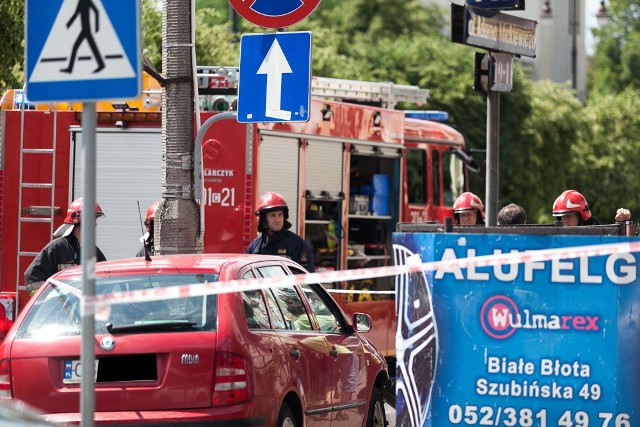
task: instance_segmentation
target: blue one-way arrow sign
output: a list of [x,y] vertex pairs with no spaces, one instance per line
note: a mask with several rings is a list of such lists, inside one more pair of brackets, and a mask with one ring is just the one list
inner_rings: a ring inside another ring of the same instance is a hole
[[238,121],[243,123],[264,122],[305,122],[309,119],[311,69],[311,47],[312,37],[310,32],[284,32],[273,34],[246,34],[241,37],[239,86],[238,97]]
[[129,99],[139,97],[141,90],[139,0],[26,0],[26,46],[25,50],[26,74],[26,91],[30,101],[94,101],[104,99]]

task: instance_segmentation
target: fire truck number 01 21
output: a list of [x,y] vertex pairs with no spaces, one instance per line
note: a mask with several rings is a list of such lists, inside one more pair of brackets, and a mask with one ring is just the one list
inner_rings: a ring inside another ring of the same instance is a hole
[[222,188],[219,192],[215,192],[209,187],[204,190],[205,205],[210,206],[214,204],[219,204],[223,207],[233,207],[235,204],[235,189],[226,187]]

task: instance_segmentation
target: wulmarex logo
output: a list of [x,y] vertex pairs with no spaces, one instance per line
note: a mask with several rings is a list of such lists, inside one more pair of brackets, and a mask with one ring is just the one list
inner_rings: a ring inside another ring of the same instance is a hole
[[564,313],[548,313],[536,312],[530,308],[520,309],[514,300],[504,295],[496,295],[489,298],[483,305],[480,312],[480,320],[482,328],[487,335],[495,339],[506,339],[519,330],[571,330],[590,332],[598,332],[600,328],[598,315],[591,315]]

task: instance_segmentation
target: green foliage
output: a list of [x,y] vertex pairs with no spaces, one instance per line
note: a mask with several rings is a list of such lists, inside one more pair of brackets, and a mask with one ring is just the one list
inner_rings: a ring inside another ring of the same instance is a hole
[[2,40],[2,48],[0,48],[0,97],[3,92],[8,89],[21,87],[24,79],[23,75],[24,49],[24,0],[2,0],[0,3],[0,16],[2,16],[2,25],[0,25],[0,40]]
[[223,25],[210,25],[209,23],[221,20],[221,13],[213,9],[201,9],[196,12],[196,57],[199,65],[234,65],[239,63],[239,59],[238,39],[230,30],[230,24],[225,22]]
[[[574,174],[574,162],[580,162],[573,155],[573,148],[582,142],[591,140],[589,116],[584,113],[584,108],[570,88],[564,85],[547,81],[529,83],[527,90],[527,97],[530,101],[529,114],[523,118],[520,128],[520,140],[512,141],[501,138],[501,175],[503,203],[514,202],[524,206],[528,213],[529,221],[533,223],[549,223],[553,221],[551,214],[552,203],[559,194],[566,189],[573,188],[579,191],[583,191],[584,185]],[[512,94],[504,97],[516,96]]]
[[640,96],[640,90],[628,89],[619,93],[606,95],[593,100],[584,112],[591,126],[592,137],[579,139],[572,149],[573,158],[571,174],[577,190],[582,191],[589,202],[596,217],[603,223],[612,223],[617,208],[624,207],[630,209],[636,221],[640,212],[640,195],[635,189],[635,183],[640,181],[640,170],[637,165],[640,164]]
[[445,24],[441,11],[433,7],[427,8],[420,7],[418,0],[351,0],[347,2],[338,0],[322,1],[318,8],[307,21],[319,23],[326,27],[330,27],[350,37],[358,33],[366,34],[374,40],[383,37],[394,37],[402,35],[432,33],[436,32]]
[[[196,35],[196,57],[199,65],[238,65],[238,38],[230,32],[231,25],[228,21],[228,10],[221,6],[229,3],[219,0],[198,0],[195,19]],[[162,0],[142,0],[143,56],[148,57],[158,70],[162,71]]]
[[611,21],[605,26],[595,32],[598,39],[589,75],[588,89],[595,96],[620,92],[626,89],[640,89],[640,3],[636,0],[611,0],[609,7],[612,15]]
[[142,57],[148,57],[157,69],[161,72],[162,68],[162,4],[161,0],[142,0],[141,7],[142,46]]

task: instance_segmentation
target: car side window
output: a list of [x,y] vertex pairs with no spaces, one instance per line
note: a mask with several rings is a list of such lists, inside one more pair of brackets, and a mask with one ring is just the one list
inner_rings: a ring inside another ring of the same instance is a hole
[[256,268],[257,272],[259,273],[261,277],[279,277],[287,275],[286,270],[282,266],[278,265],[272,265],[270,266],[262,266]]
[[340,323],[336,314],[332,312],[328,305],[324,301],[320,295],[311,286],[304,284],[306,285],[301,285],[302,290],[308,299],[313,314],[318,322],[321,331],[326,332],[340,332]]
[[262,295],[262,292],[258,290],[246,291],[241,293],[247,321],[248,329],[269,329],[270,327],[266,305]]
[[273,325],[275,329],[287,329],[287,324],[285,320],[284,314],[276,301],[276,298],[271,288],[265,291],[265,292],[270,311],[272,315]]
[[272,290],[281,311],[282,312],[287,324],[287,329],[296,330],[312,330],[313,327],[306,308],[297,292],[294,288],[273,288]]

